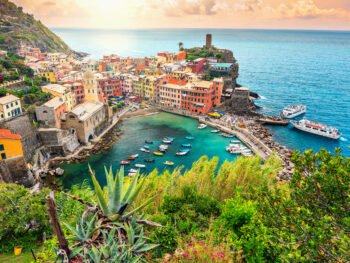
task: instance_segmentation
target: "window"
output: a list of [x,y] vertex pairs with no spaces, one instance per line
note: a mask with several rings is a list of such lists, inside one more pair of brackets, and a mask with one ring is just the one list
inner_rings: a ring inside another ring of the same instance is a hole
[[16,101],[16,105],[18,105],[18,101]]
[[9,105],[6,105],[7,110],[9,107]]
[[0,151],[4,151],[4,145],[2,143],[0,146]]
[[5,153],[1,153],[1,157],[3,161],[4,160],[6,159],[6,154]]

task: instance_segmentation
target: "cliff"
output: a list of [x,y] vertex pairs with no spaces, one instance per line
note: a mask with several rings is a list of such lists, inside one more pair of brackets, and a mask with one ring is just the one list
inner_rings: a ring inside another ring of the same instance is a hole
[[34,47],[40,48],[43,52],[56,52],[73,53],[79,56],[83,56],[83,53],[73,51],[64,41],[51,31],[39,21],[34,18],[33,15],[29,14],[23,12],[22,8],[7,0],[0,0],[0,49],[6,50],[14,52],[20,47],[21,43]]

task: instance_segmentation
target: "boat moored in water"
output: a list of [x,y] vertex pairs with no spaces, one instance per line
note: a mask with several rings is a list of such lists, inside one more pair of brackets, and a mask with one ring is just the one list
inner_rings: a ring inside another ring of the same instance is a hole
[[129,156],[131,157],[127,157],[127,160],[135,160],[135,157]]
[[130,164],[130,161],[121,161],[120,164],[122,165],[126,165]]
[[159,156],[163,156],[163,153],[161,152],[153,152],[154,155]]
[[130,169],[129,172],[132,173],[136,173],[138,171],[135,169]]
[[135,164],[135,167],[140,168],[144,168],[147,166],[143,164]]
[[154,143],[153,142],[152,140],[145,140],[145,143],[150,144]]
[[172,143],[172,141],[167,139],[168,138],[164,138],[162,141],[163,143],[170,144]]
[[188,149],[181,149],[178,151],[183,152],[190,152],[190,150]]
[[144,148],[140,148],[140,152],[141,151],[148,153],[150,152],[150,151]]
[[183,156],[188,154],[190,152],[184,152],[180,151],[175,154],[178,156]]
[[167,137],[165,138],[171,141],[174,141],[176,139],[173,137]]
[[238,140],[231,140],[230,143],[235,144],[239,144],[242,143]]
[[156,160],[154,159],[144,159],[145,162],[154,162]]
[[148,150],[151,148],[147,145],[145,145],[142,147]]
[[184,137],[188,140],[193,140],[195,138],[191,136],[189,136]]
[[220,132],[220,130],[212,130],[211,133],[216,133]]
[[298,116],[302,114],[306,113],[307,107],[304,105],[295,105],[293,106],[288,106],[284,108],[281,114],[281,117],[285,118],[289,118],[290,119]]
[[169,161],[165,161],[164,164],[169,166],[173,166],[174,164],[174,163]]
[[293,121],[291,122],[294,127],[305,132],[311,133],[317,135],[333,139],[338,139],[340,138],[342,134],[336,128],[320,123],[308,120],[304,118],[305,119],[303,119],[299,121]]
[[207,125],[203,123],[201,123],[200,125],[199,123],[198,129],[203,129],[207,127]]
[[159,148],[163,149],[167,149],[166,150],[170,147],[167,145],[160,145]]
[[137,158],[138,158],[139,154],[135,154],[130,157]]
[[183,144],[180,146],[187,148],[189,148],[193,146],[190,144]]

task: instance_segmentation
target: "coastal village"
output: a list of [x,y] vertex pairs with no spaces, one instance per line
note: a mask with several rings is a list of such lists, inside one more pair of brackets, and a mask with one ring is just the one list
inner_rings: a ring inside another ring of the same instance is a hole
[[[143,58],[122,57],[112,54],[104,56],[99,60],[80,58],[62,53],[53,53],[41,52],[39,48],[22,45],[17,54],[24,58],[25,66],[29,67],[46,83],[39,87],[43,93],[48,94],[48,100],[34,107],[31,112],[24,110],[18,97],[8,94],[0,98],[1,134],[0,148],[1,152],[0,171],[3,182],[18,182],[27,186],[35,185],[48,175],[59,176],[65,172],[61,169],[55,167],[62,161],[81,161],[93,154],[109,148],[114,142],[104,136],[113,136],[115,140],[120,132],[116,125],[122,117],[159,111],[169,112],[198,119],[202,123],[236,136],[254,153],[259,154],[265,161],[274,150],[285,162],[282,179],[287,179],[292,173],[293,166],[289,161],[292,153],[271,140],[270,135],[256,120],[262,116],[254,111],[255,107],[254,100],[257,96],[248,89],[237,84],[239,66],[233,55],[232,51],[215,48],[212,44],[212,36],[207,33],[204,47],[185,50],[179,42],[179,52],[159,52],[156,56]],[[21,90],[21,81],[2,83],[2,87],[12,90]],[[7,51],[1,51],[4,56]],[[223,113],[217,115],[218,110]]]

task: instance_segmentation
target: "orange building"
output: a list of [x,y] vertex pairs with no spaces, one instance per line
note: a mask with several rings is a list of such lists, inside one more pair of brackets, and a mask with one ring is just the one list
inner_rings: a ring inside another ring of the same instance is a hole
[[23,153],[21,141],[21,136],[17,134],[12,134],[10,130],[4,129],[0,129],[0,160],[4,160],[11,157],[19,156],[23,156]]

